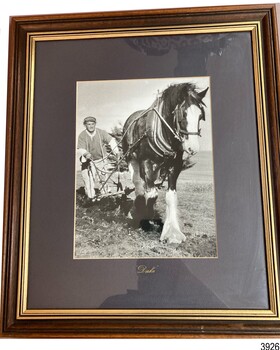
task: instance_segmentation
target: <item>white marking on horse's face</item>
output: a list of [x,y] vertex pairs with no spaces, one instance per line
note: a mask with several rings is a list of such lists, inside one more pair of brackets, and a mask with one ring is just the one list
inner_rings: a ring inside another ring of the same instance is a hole
[[[185,112],[187,117],[187,131],[196,133],[198,132],[199,124],[199,120],[201,113],[201,111],[199,107],[195,105],[191,105]],[[184,140],[182,144],[183,150],[188,153],[188,154],[193,155],[199,151],[199,136],[197,135],[189,135],[188,137],[184,135]]]

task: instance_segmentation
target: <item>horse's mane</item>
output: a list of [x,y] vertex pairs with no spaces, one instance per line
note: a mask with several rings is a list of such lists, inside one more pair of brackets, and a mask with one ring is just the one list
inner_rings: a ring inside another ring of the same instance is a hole
[[194,103],[199,105],[200,100],[197,94],[196,85],[192,83],[182,83],[180,84],[173,84],[166,88],[162,93],[161,97],[164,103],[164,108],[168,114],[173,111],[175,107],[185,101],[185,102],[188,106]]

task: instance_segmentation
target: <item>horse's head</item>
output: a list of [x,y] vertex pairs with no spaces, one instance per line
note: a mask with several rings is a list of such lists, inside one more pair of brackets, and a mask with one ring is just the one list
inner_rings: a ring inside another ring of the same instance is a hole
[[179,136],[181,140],[182,150],[188,154],[186,155],[193,155],[199,151],[199,138],[201,134],[200,122],[205,120],[205,115],[203,99],[209,89],[207,88],[199,93],[194,90],[189,91],[188,96],[183,101],[180,105],[177,105],[174,111],[174,122],[176,131]]

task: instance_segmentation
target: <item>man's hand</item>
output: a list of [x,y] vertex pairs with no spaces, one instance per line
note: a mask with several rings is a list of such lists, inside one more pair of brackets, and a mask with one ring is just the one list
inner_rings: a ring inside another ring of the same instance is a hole
[[115,153],[116,161],[119,161],[121,157],[120,158],[120,153]]
[[91,153],[88,152],[83,155],[87,160],[92,158]]

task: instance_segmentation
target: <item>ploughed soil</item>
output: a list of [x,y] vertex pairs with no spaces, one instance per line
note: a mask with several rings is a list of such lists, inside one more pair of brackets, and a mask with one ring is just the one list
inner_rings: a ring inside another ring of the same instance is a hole
[[[178,199],[178,212],[180,227],[186,238],[186,242],[179,244],[169,244],[160,241],[162,226],[161,219],[164,223],[166,206],[165,201],[165,188],[159,190],[156,205],[156,209],[158,220],[151,226],[149,231],[145,231],[134,224],[133,220],[126,215],[133,202],[134,192],[125,200],[119,197],[106,198],[94,203],[87,201],[82,185],[81,174],[77,172],[76,211],[76,218],[74,246],[74,258],[78,259],[113,258],[207,258],[217,256],[217,244],[215,214],[214,189],[211,153],[201,152],[196,165],[192,168],[182,172],[179,177],[177,185]],[[121,180],[124,186],[132,186],[128,174],[124,173]]]

